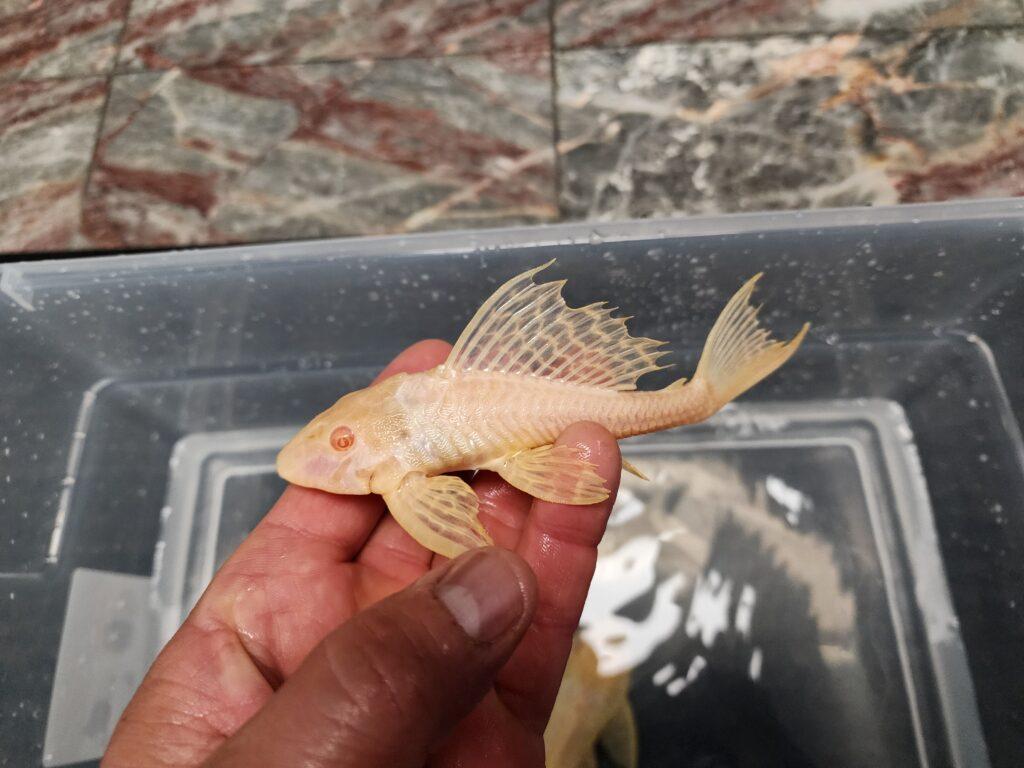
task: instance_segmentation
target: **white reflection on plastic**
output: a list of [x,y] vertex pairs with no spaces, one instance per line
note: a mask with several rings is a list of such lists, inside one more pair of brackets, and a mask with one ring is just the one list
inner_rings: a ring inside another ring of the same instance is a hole
[[149,611],[149,577],[77,568],[72,575],[67,611],[62,633],[43,749],[43,765],[49,767],[98,759],[102,754],[116,722],[144,675],[156,652],[153,629],[155,623]]
[[753,612],[756,601],[756,591],[752,585],[745,584],[741,592],[736,612],[735,621],[735,629],[742,634],[745,639],[749,640],[750,636]]
[[699,577],[695,588],[685,626],[686,634],[692,638],[699,635],[704,647],[712,648],[716,638],[728,628],[732,588],[732,580],[723,578],[717,570],[711,568],[706,575]]
[[660,686],[664,685],[675,676],[676,668],[674,664],[668,663],[657,671],[652,677],[652,681],[656,686]]
[[794,527],[798,525],[804,512],[812,512],[814,507],[812,499],[799,490],[789,485],[782,479],[772,475],[768,475],[765,481],[765,490],[772,499],[786,510],[785,517],[787,522]]
[[604,676],[612,676],[627,672],[648,659],[657,647],[673,636],[682,618],[682,610],[675,600],[686,583],[683,574],[675,574],[657,587],[651,613],[642,621],[635,621],[613,614],[601,617],[586,625],[581,624],[581,636],[594,650],[598,658],[598,673]]
[[666,686],[666,691],[669,695],[674,697],[679,695],[687,687],[696,680],[702,671],[706,668],[708,664],[705,658],[700,655],[696,655],[691,662],[685,677],[678,677],[670,681]]
[[761,673],[763,658],[762,650],[758,647],[755,647],[752,652],[748,670],[750,678],[755,682],[759,681]]
[[682,619],[682,610],[675,600],[687,582],[682,574],[675,574],[657,586],[651,611],[645,619],[636,621],[617,615],[616,611],[650,590],[655,584],[655,566],[661,546],[660,540],[652,536],[640,536],[631,540],[614,552],[599,559],[592,585],[580,621],[581,636],[597,655],[599,675],[610,676],[627,672],[646,660],[658,646],[674,634]]
[[581,617],[581,624],[587,625],[592,624],[612,614],[618,609],[649,591],[655,585],[655,567],[660,551],[661,544],[655,536],[644,535],[633,538],[613,552],[598,559],[590,590]]

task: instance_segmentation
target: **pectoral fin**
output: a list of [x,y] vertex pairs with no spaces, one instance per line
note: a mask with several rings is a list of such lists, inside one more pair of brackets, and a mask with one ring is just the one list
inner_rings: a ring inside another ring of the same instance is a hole
[[418,542],[435,553],[452,558],[468,549],[491,545],[492,541],[478,519],[478,497],[466,483],[455,477],[444,475],[429,478],[419,472],[405,475],[396,491],[383,495],[391,513],[403,528]]
[[490,467],[512,485],[537,498],[553,502],[582,505],[603,501],[609,495],[603,481],[591,463],[579,457],[573,447],[548,445],[510,455]]

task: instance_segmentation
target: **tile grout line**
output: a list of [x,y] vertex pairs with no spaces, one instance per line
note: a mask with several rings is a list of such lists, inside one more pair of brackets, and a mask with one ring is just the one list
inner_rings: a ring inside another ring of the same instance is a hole
[[558,149],[561,137],[558,101],[557,51],[556,42],[556,7],[558,0],[548,0],[549,73],[550,91],[550,110],[552,125],[551,133],[553,158],[555,206],[557,210],[557,222],[565,221],[565,215],[562,204],[562,187],[563,183],[562,160]]
[[118,34],[111,68],[106,75],[107,90],[99,113],[93,145],[83,182],[80,205],[79,218],[79,233],[81,233],[82,215],[86,199],[91,183],[95,166],[97,153],[102,136],[113,88],[114,79],[118,76],[118,65],[124,40],[127,33],[134,0],[128,0],[125,9],[122,28]]

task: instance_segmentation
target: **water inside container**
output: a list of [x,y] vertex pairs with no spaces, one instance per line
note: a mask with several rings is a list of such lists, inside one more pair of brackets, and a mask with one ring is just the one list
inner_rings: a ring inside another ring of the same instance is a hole
[[[595,653],[598,678],[627,677],[642,766],[754,765],[873,766],[941,765],[950,758],[945,730],[977,728],[976,722],[948,722],[932,677],[967,678],[962,648],[952,667],[936,668],[935,646],[949,641],[927,631],[953,617],[936,548],[912,557],[905,536],[925,531],[934,546],[930,512],[905,417],[897,405],[884,401],[838,401],[792,405],[733,406],[707,424],[627,441],[623,450],[651,480],[626,476],[605,538],[578,636]],[[175,444],[151,590],[160,643],[170,638],[212,576],[284,489],[273,468],[273,456],[295,429],[275,428],[191,434]],[[904,592],[913,583],[925,584],[932,595],[925,617]],[[556,708],[555,719],[574,716]]]
[[[0,751],[17,765],[64,764],[96,758],[143,661],[171,631],[223,557],[270,504],[281,486],[267,470],[278,440],[343,393],[364,385],[401,347],[426,336],[453,339],[496,283],[558,255],[551,277],[565,277],[571,305],[611,299],[630,315],[633,332],[669,341],[679,368],[641,382],[650,390],[691,372],[707,330],[726,298],[754,271],[764,270],[765,321],[782,336],[810,320],[815,330],[798,356],[714,424],[683,431],[648,457],[643,440],[627,447],[642,468],[661,473],[657,484],[628,483],[601,561],[621,565],[634,547],[656,547],[651,587],[612,609],[591,603],[584,629],[602,660],[613,648],[647,647],[641,635],[608,633],[668,615],[654,600],[671,592],[678,620],[627,673],[645,765],[664,756],[713,764],[733,744],[738,765],[759,750],[794,765],[928,764],[1017,766],[1024,751],[1019,654],[1024,566],[1024,458],[1018,425],[1024,406],[1024,380],[1007,374],[1022,366],[1024,213],[1019,202],[929,209],[780,215],[601,226],[600,243],[572,227],[381,240],[290,244],[76,262],[4,265],[0,278],[0,347],[13,363],[0,368],[0,674]],[[785,444],[754,445],[772,430],[747,416],[760,410],[878,402],[899,404],[902,416],[789,417]],[[696,507],[686,501],[717,478],[735,490]],[[642,527],[657,518],[692,528],[690,537]],[[818,437],[843,435],[844,445],[810,445],[813,418]],[[911,443],[917,444],[926,490],[912,466]],[[949,579],[936,577],[928,562],[941,562]],[[961,633],[967,642],[971,675],[965,673]],[[988,743],[981,740],[972,681]],[[731,444],[699,444],[717,435]],[[957,611],[948,613],[947,583]]]

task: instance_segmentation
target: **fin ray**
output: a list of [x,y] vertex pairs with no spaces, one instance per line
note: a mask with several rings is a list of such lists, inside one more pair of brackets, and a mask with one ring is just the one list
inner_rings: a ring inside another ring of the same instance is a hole
[[609,494],[602,480],[591,463],[579,457],[573,447],[546,445],[516,453],[506,457],[490,467],[512,485],[537,498],[552,502],[582,505],[603,501]]
[[601,303],[571,309],[560,294],[565,280],[538,284],[532,278],[552,263],[543,266],[526,271],[505,283],[484,303],[462,333],[443,367],[445,374],[464,372],[494,372],[535,377],[613,390],[634,390],[639,376],[664,368],[658,362],[664,353],[658,351],[664,342],[631,336],[626,326],[626,318],[612,317],[614,310]]
[[632,463],[624,458],[622,458],[621,462],[623,470],[645,481],[649,481],[648,477]]
[[772,339],[769,332],[759,325],[757,317],[760,308],[750,304],[750,298],[761,274],[759,273],[745,283],[730,300],[716,321],[707,339],[693,381],[703,381],[709,386],[716,405],[720,407],[737,397],[769,375],[786,362],[801,344],[809,328],[808,323],[788,342],[780,342]]
[[457,477],[442,475],[428,478],[421,473],[410,473],[405,476],[397,489],[383,496],[391,513],[403,528],[419,543],[436,553],[452,558],[469,549],[491,545],[492,540],[477,518],[479,499],[470,486]]

